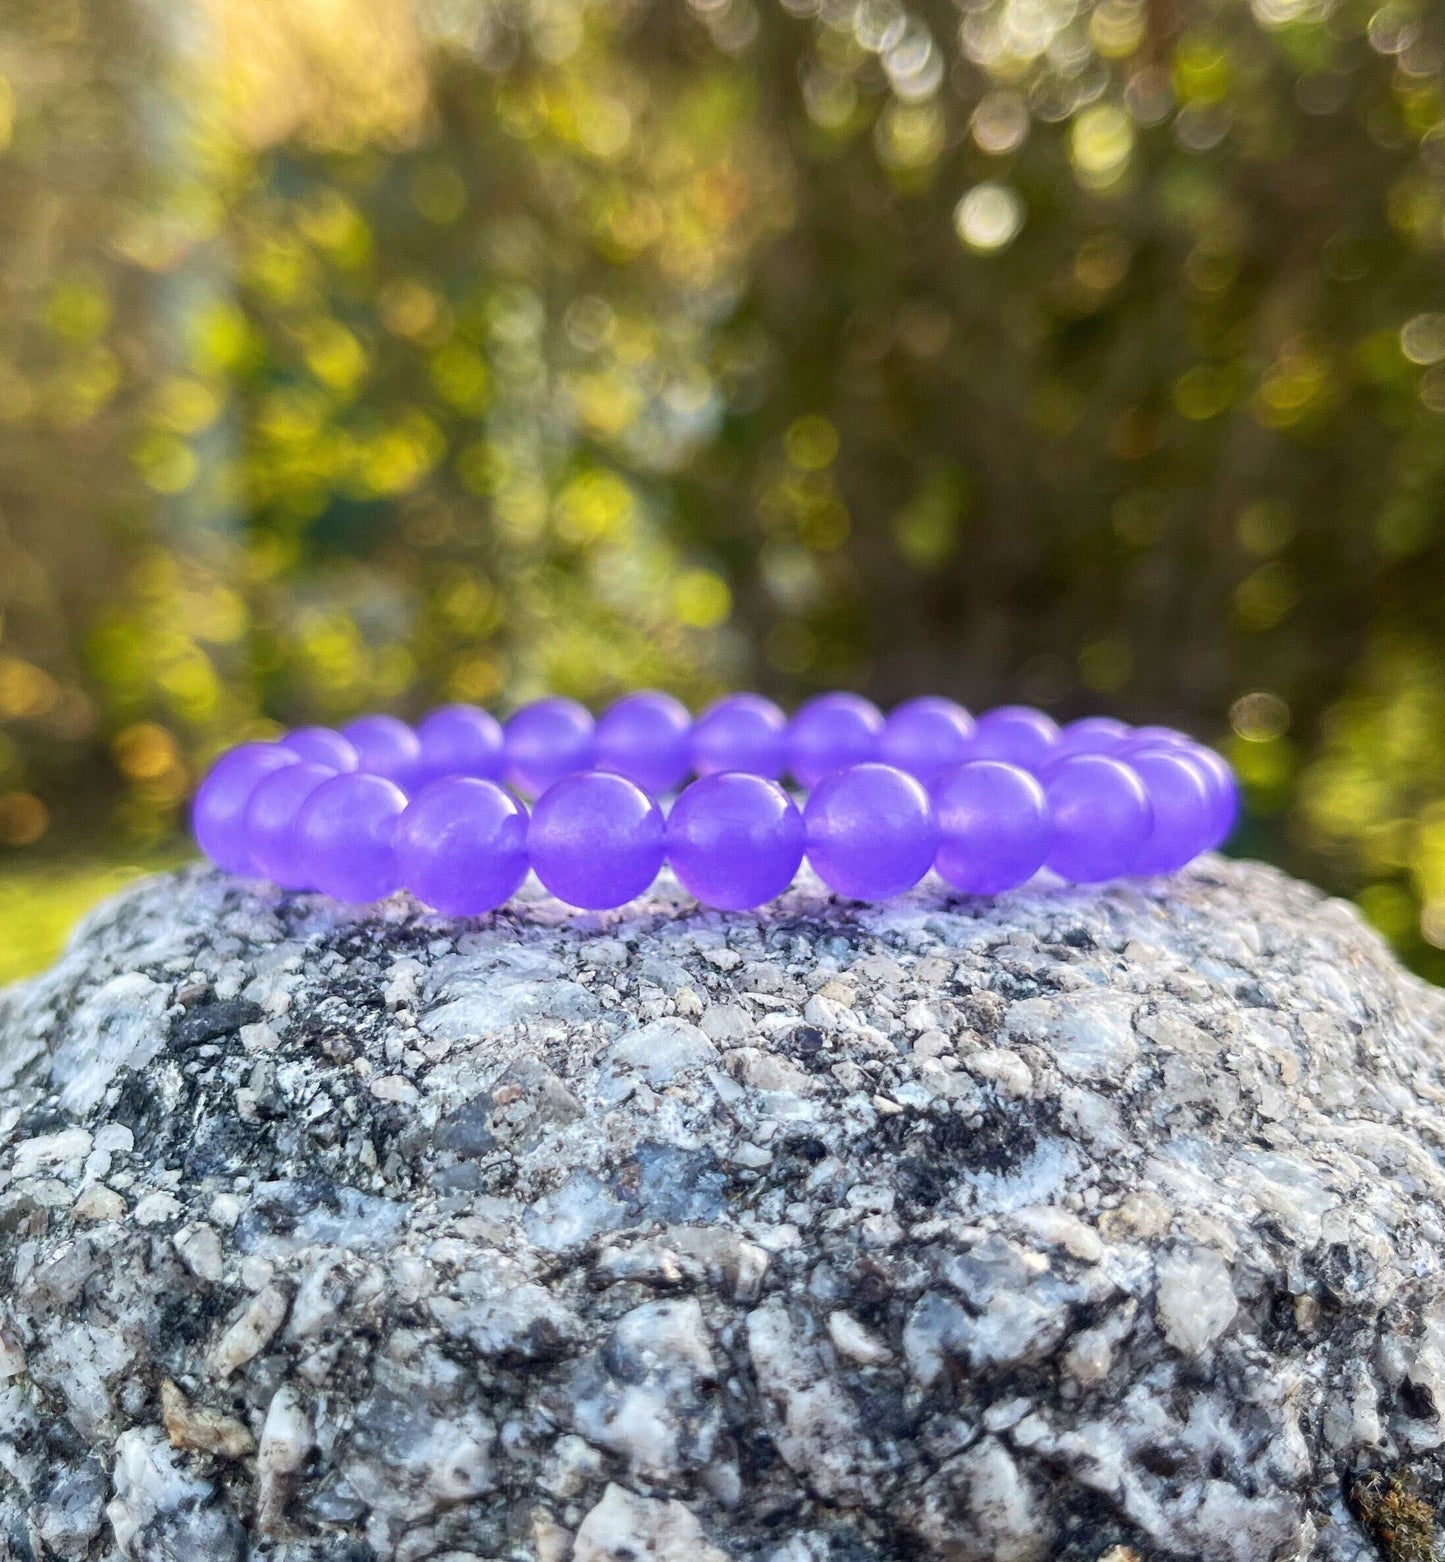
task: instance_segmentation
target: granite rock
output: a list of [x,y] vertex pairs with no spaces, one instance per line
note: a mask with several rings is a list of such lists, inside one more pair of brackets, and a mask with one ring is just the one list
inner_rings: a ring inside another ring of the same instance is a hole
[[92,915],[50,973],[0,995],[0,1558],[76,1562],[424,1562],[1287,1562],[1366,1562],[1385,1531],[1370,1493],[1411,1492],[1417,1508],[1440,1501],[1445,1440],[1445,998],[1403,973],[1351,909],[1262,866],[1207,860],[1176,881],[1027,889],[988,904],[933,884],[879,908],[839,904],[805,881],[763,916],[700,914],[668,883],[619,914],[574,916],[537,893],[492,918],[454,925],[398,900],[357,912],[192,869],[134,886]]

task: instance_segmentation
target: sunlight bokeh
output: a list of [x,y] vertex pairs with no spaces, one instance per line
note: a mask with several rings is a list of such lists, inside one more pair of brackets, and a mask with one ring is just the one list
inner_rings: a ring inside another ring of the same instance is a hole
[[840,683],[888,701],[922,691],[1177,723],[1227,747],[1249,791],[1240,845],[1351,896],[1419,969],[1445,979],[1445,22],[1400,0],[1262,0],[1156,7],[1125,0],[571,0],[24,0],[0,21],[0,926],[21,929],[0,978],[36,966],[118,857],[175,849],[196,771],[226,743],[380,706],[409,716],[444,698],[502,707],[551,689],[597,703],[634,684],[659,684],[694,702],[741,683],[789,700]]

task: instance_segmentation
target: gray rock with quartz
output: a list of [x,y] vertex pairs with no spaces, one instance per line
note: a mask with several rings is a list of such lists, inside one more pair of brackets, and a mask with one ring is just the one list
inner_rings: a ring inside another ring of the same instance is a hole
[[50,974],[0,996],[0,1559],[333,1562],[908,1562],[1365,1561],[1405,1503],[1429,1517],[1445,1447],[1444,998],[1402,972],[1352,910],[1268,869],[1210,859],[1176,881],[1029,889],[986,904],[931,884],[879,908],[839,904],[806,882],[761,916],[701,914],[668,885],[620,914],[575,916],[539,895],[477,923],[448,924],[401,899],[362,913],[192,870],[133,887],[92,916]]

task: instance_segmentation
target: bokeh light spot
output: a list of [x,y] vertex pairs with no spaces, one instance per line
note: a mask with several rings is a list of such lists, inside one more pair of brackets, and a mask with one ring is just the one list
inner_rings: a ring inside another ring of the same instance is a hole
[[1402,328],[1400,334],[1401,349],[1407,359],[1418,365],[1432,365],[1445,358],[1445,313],[1432,311],[1419,314],[1411,318]]
[[1288,704],[1275,693],[1256,691],[1244,695],[1235,700],[1230,708],[1230,723],[1233,730],[1242,740],[1255,743],[1272,741],[1285,733],[1289,728],[1291,713]]
[[412,177],[410,192],[412,203],[418,213],[428,221],[440,226],[454,224],[466,209],[467,187],[461,173],[448,163],[434,163],[419,167]]
[[1275,628],[1292,612],[1299,600],[1299,590],[1295,571],[1284,561],[1276,560],[1262,565],[1247,576],[1235,589],[1233,600],[1233,616],[1238,627],[1246,632],[1259,633]]
[[141,722],[122,729],[111,742],[119,768],[128,778],[138,781],[151,781],[163,775],[178,763],[179,755],[174,736],[166,729],[154,723]]
[[979,253],[995,253],[1007,247],[1019,233],[1024,221],[1024,209],[1019,197],[1009,186],[994,182],[986,182],[975,186],[964,195],[955,208],[954,221],[957,233],[966,246]]
[[0,719],[22,718],[36,720],[46,717],[55,709],[60,697],[59,684],[49,672],[21,658],[0,653]]
[[1071,157],[1081,182],[1092,188],[1106,189],[1120,178],[1131,157],[1135,142],[1134,126],[1128,113],[1115,103],[1100,103],[1089,107],[1074,120],[1070,136]]
[[32,793],[21,791],[10,791],[0,795],[0,843],[12,847],[24,847],[34,844],[43,837],[49,826],[49,812],[43,801]]
[[674,584],[672,595],[674,612],[683,624],[696,629],[712,629],[725,622],[730,615],[732,603],[731,593],[719,574],[703,569],[683,571]]
[[1133,672],[1133,656],[1129,647],[1121,638],[1107,637],[1089,643],[1082,647],[1078,655],[1079,682],[1086,688],[1101,694],[1113,694],[1127,685]]
[[1241,547],[1246,551],[1260,557],[1268,557],[1277,553],[1288,544],[1295,535],[1296,524],[1288,508],[1283,503],[1261,500],[1246,506],[1239,514],[1236,524],[1236,534]]
[[785,436],[785,447],[791,465],[805,471],[814,471],[826,468],[833,462],[839,450],[839,435],[830,421],[820,414],[808,414],[797,419],[790,425]]
[[1019,93],[1008,89],[1001,89],[989,93],[979,102],[970,119],[971,134],[981,151],[1000,157],[1015,150],[1024,142],[1030,128],[1030,115],[1024,99]]

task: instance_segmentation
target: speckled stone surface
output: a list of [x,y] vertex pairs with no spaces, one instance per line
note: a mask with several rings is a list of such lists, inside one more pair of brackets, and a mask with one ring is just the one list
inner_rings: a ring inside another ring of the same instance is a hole
[[1377,1552],[1349,1494],[1366,1471],[1438,1496],[1445,1396],[1443,997],[1405,976],[1350,909],[1262,867],[1209,860],[1175,883],[1025,890],[993,904],[948,897],[936,884],[877,909],[838,905],[806,883],[763,916],[701,915],[667,887],[623,913],[573,918],[544,898],[470,925],[444,924],[401,900],[361,915],[192,870],[137,886],[99,910],[52,972],[0,999],[0,1558],[168,1562],[421,1562],[1125,1562],[1153,1558],[1365,1562]]

